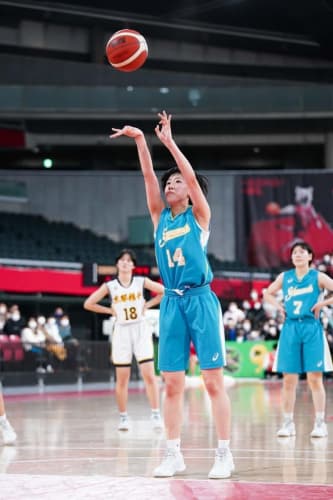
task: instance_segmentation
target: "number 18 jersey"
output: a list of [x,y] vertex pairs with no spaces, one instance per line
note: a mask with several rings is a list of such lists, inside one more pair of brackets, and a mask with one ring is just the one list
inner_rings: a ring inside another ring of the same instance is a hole
[[183,212],[173,217],[170,209],[166,208],[162,211],[155,235],[155,252],[160,274],[165,288],[182,290],[187,287],[196,287],[203,286],[210,283],[213,277],[207,258],[207,245],[209,236],[209,232],[202,229],[198,224],[193,214],[191,205]]
[[116,312],[116,322],[119,324],[128,324],[140,321],[142,320],[142,313],[144,305],[144,277],[134,276],[129,287],[124,287],[117,278],[106,283],[110,295],[112,306]]

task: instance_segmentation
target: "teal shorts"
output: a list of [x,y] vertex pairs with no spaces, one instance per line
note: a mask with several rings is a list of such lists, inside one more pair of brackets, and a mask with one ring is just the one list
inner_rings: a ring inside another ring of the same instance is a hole
[[320,321],[313,318],[300,318],[298,319],[287,319],[284,324],[279,341],[274,367],[274,371],[285,373],[327,372],[332,370],[332,362],[324,332]]
[[167,289],[160,305],[159,366],[160,371],[185,371],[188,367],[190,348],[190,342],[193,341],[201,369],[208,369],[219,368],[225,365],[226,356],[223,324],[220,304],[215,294],[211,291],[210,286],[205,286],[185,289],[182,294],[176,291]]

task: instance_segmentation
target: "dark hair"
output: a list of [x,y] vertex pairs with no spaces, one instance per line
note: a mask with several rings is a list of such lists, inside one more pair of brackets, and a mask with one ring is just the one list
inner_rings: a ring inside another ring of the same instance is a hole
[[136,255],[134,251],[130,249],[124,248],[126,249],[122,249],[119,254],[116,258],[115,260],[115,264],[117,264],[120,259],[126,254],[128,254],[133,262],[135,267],[136,265]]
[[[181,174],[181,172],[177,166],[174,166],[168,170],[164,173],[161,179],[161,184],[164,192],[168,180],[171,176],[177,173]],[[204,176],[195,172],[195,175],[198,182],[204,195],[207,197],[208,191],[208,181],[207,177]],[[192,203],[190,199],[190,204],[193,204]]]
[[290,252],[290,257],[291,257],[293,252],[296,247],[300,247],[305,250],[310,254],[312,254],[312,257],[310,261],[309,260],[310,265],[313,261],[314,257],[314,252],[312,248],[307,242],[300,240],[301,241],[296,241],[292,246]]

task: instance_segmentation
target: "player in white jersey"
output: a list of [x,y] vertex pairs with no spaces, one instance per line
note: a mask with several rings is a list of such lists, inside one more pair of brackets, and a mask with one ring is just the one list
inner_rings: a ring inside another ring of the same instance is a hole
[[[319,318],[321,309],[326,306],[333,304],[333,296],[323,300],[322,295],[323,290],[333,292],[333,280],[326,274],[310,268],[314,255],[312,248],[306,242],[298,241],[291,247],[291,259],[295,269],[281,273],[264,293],[264,299],[277,308],[284,319],[284,323],[278,345],[273,371],[283,372],[283,405],[284,419],[282,427],[278,430],[277,437],[290,437],[296,434],[293,416],[296,397],[296,390],[299,373],[306,373],[309,386],[311,391],[315,414],[315,423],[310,437],[318,438],[327,436],[327,428],[324,418],[326,396],[323,381],[323,372],[332,371],[333,367],[326,338]],[[275,296],[281,289],[283,294],[283,303],[278,302]]]
[[[146,322],[144,315],[145,311],[160,303],[165,288],[159,283],[152,280],[147,277],[133,276],[133,271],[136,264],[136,258],[134,252],[129,249],[123,249],[115,261],[118,273],[116,278],[102,285],[85,300],[84,308],[91,311],[104,314],[110,314],[116,318],[112,338],[112,360],[116,370],[116,399],[120,415],[119,430],[129,430],[129,421],[127,413],[128,387],[133,354],[137,359],[145,385],[147,395],[152,411],[151,418],[153,427],[157,429],[163,427],[160,415],[159,394],[157,381],[154,370],[154,352],[151,332]],[[144,295],[144,288],[158,295],[145,302]],[[109,296],[111,301],[111,307],[104,306],[99,303],[105,296]]]

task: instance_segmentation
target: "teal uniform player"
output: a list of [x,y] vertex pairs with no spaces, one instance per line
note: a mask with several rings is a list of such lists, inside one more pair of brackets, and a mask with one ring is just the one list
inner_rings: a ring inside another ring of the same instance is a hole
[[186,211],[173,217],[170,209],[166,208],[162,211],[155,236],[155,252],[161,276],[166,289],[161,305],[160,321],[159,368],[163,371],[177,371],[185,370],[188,364],[191,339],[195,347],[202,370],[221,367],[225,364],[225,347],[221,309],[219,302],[209,285],[213,276],[206,255],[209,232],[200,228],[194,217],[191,205]]
[[[333,304],[333,296],[324,297],[322,291],[333,292],[333,279],[324,273],[319,272],[311,267],[314,256],[313,250],[309,244],[303,241],[297,241],[291,246],[290,255],[294,268],[280,274],[264,293],[264,299],[277,309],[284,320],[275,360],[272,371],[283,372],[282,400],[283,414],[283,422],[281,428],[276,432],[279,438],[291,437],[296,435],[296,428],[293,417],[296,398],[296,390],[300,373],[306,373],[307,383],[311,391],[315,414],[315,420],[311,438],[325,438],[328,432],[325,420],[326,393],[323,381],[323,372],[333,370],[332,362],[326,338],[319,318],[323,308]],[[276,294],[282,291],[283,301],[278,301]]]
[[165,288],[165,296],[162,300],[160,310],[159,365],[163,376],[165,393],[164,402],[164,416],[166,435],[166,453],[160,465],[153,470],[154,477],[171,477],[187,469],[181,449],[181,431],[184,407],[185,373],[189,359],[191,340],[195,347],[200,365],[202,378],[211,401],[212,413],[218,438],[214,464],[207,477],[214,479],[222,479],[230,477],[234,469],[233,457],[229,447],[231,418],[230,400],[224,386],[223,368],[225,358],[221,309],[217,298],[210,288],[212,273],[208,263],[206,253],[210,227],[211,211],[207,199],[207,181],[205,177],[195,172],[190,163],[173,139],[171,127],[171,116],[164,111],[159,115],[159,122],[155,128],[156,136],[168,150],[176,164],[164,173],[161,180],[163,192],[162,196],[158,179],[154,170],[151,156],[143,132],[135,127],[125,126],[121,129],[113,129],[112,139],[123,135],[131,137],[135,140],[145,184],[147,203],[154,228],[156,257],[159,269]]
[[328,371],[332,369],[332,364],[328,346],[320,320],[316,318],[312,310],[322,293],[318,283],[319,274],[317,270],[313,269],[309,269],[308,273],[300,279],[297,277],[295,269],[291,269],[283,274],[282,288],[286,318],[281,334],[274,369],[279,372],[296,373],[313,372],[317,371],[322,372]]

